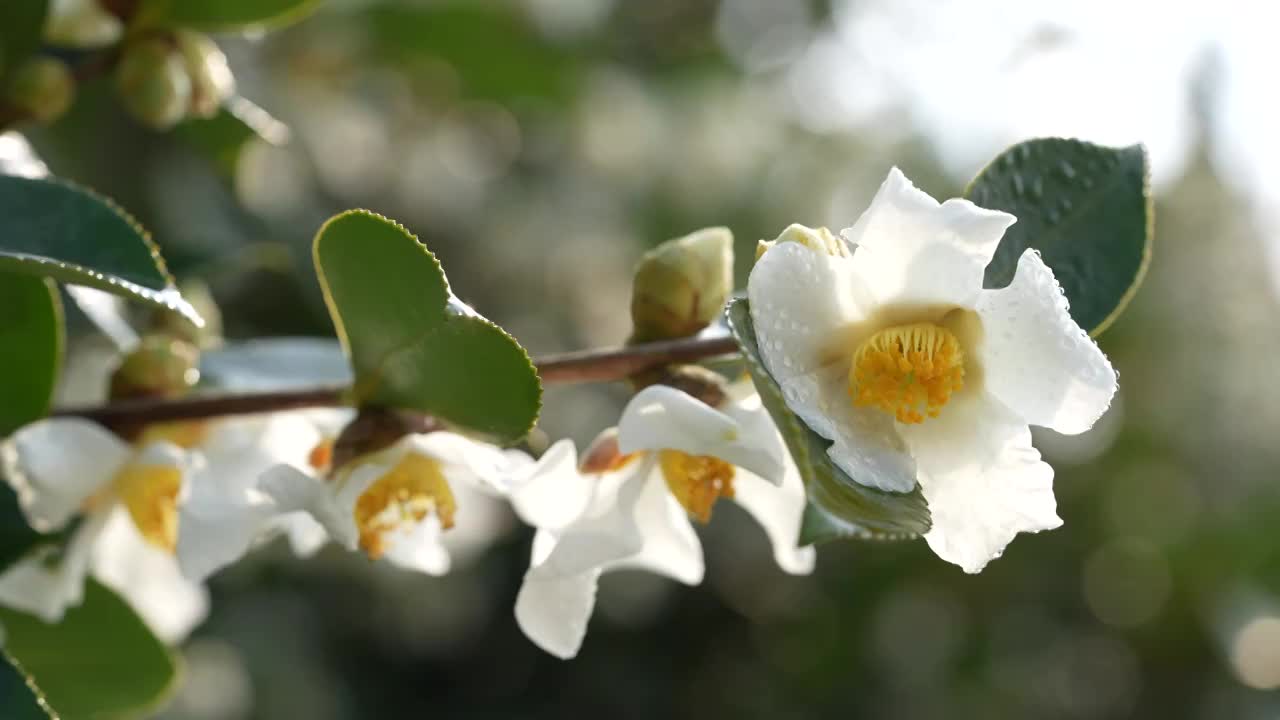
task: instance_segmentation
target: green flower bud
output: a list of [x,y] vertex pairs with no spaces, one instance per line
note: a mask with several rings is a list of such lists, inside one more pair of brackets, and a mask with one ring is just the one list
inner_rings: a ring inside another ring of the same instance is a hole
[[180,339],[162,335],[146,335],[137,347],[125,356],[111,378],[110,395],[112,399],[175,397],[183,395],[199,381],[199,350],[192,344]]
[[185,68],[182,55],[168,38],[153,36],[128,45],[115,72],[116,87],[127,109],[143,124],[158,130],[171,128],[184,118],[190,106],[192,95],[192,82]]
[[634,329],[630,342],[635,343],[692,336],[714,321],[719,315],[733,288],[733,236],[727,228],[716,227],[700,230],[684,237],[665,242],[647,253],[638,264],[635,274],[631,307]]
[[8,103],[22,111],[25,115],[41,123],[49,123],[61,116],[71,105],[75,91],[75,81],[67,64],[56,58],[40,56],[26,61],[16,69],[6,94]]
[[223,340],[222,332],[223,328],[221,312],[207,284],[198,278],[190,278],[179,283],[179,289],[182,295],[197,311],[206,323],[201,327],[197,327],[185,316],[173,310],[159,310],[151,317],[150,326],[154,332],[175,337],[188,342],[201,349],[217,347]]
[[198,117],[211,117],[217,113],[223,101],[234,92],[234,79],[228,66],[225,56],[211,38],[203,34],[186,30],[180,30],[174,35],[188,75],[191,81],[191,100],[189,109],[191,114]]

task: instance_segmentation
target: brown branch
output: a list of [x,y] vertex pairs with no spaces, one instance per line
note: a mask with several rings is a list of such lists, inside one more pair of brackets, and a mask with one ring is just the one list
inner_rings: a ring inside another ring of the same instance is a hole
[[[326,386],[306,389],[224,395],[196,396],[173,399],[142,399],[112,402],[104,405],[62,408],[52,411],[53,416],[86,418],[112,428],[137,427],[152,423],[318,407],[342,405],[347,388],[342,386]],[[737,353],[739,348],[732,337],[705,339],[686,339],[642,344],[618,349],[583,351],[550,356],[535,362],[543,383],[571,383],[621,380],[651,368]]]

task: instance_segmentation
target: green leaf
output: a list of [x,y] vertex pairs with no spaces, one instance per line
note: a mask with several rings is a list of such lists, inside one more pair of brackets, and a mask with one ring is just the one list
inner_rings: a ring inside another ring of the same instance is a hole
[[1026,141],[1009,148],[983,169],[967,188],[965,197],[982,207],[1007,211],[1019,219],[1007,232],[986,272],[985,283],[990,289],[1010,284],[1020,257],[1027,248],[1035,248],[1054,273],[1069,300],[1071,316],[1094,336],[1104,331],[1127,305],[1142,281],[1150,260],[1154,217],[1147,154],[1141,145],[1113,148],[1070,139],[1049,138]]
[[62,546],[79,526],[79,519],[75,520],[56,532],[46,534],[42,534],[30,528],[20,507],[16,493],[9,484],[0,477],[0,573],[34,549],[43,545]]
[[144,24],[187,28],[208,32],[240,32],[276,29],[303,19],[320,4],[320,0],[145,0],[138,13]]
[[4,0],[0,5],[0,79],[7,78],[22,61],[37,50],[42,42],[44,25],[48,10],[48,0]]
[[3,627],[4,650],[33,688],[43,695],[54,712],[69,720],[149,716],[169,695],[179,675],[177,660],[121,598],[93,580],[86,580],[83,604],[68,610],[60,624],[48,624],[34,617],[0,607],[0,623]]
[[809,500],[801,530],[800,544],[810,544],[840,538],[854,537],[865,539],[906,539],[925,533],[930,527],[929,509],[918,487],[910,493],[888,493],[857,483],[832,462],[826,452],[831,443],[813,431],[787,407],[781,388],[766,369],[761,358],[751,318],[748,299],[736,298],[728,305],[727,314],[730,328],[742,349],[746,365],[763,403],[780,431],[805,483]]
[[0,657],[0,718],[7,720],[48,720],[53,716],[45,708],[44,699],[37,690],[29,686],[26,679],[7,658]]
[[211,118],[193,118],[178,126],[175,131],[181,138],[209,157],[227,177],[233,177],[241,154],[251,143],[261,140],[276,146],[288,142],[290,133],[288,127],[273,117],[265,110],[245,98],[233,97],[226,101],[217,114]]
[[356,404],[414,409],[434,416],[448,424],[490,437],[497,442],[514,443],[526,435],[539,415],[541,385],[526,351],[507,333],[453,296],[438,260],[412,234],[391,220],[367,211],[353,210],[332,218],[318,231],[313,250],[316,268],[337,333],[352,364],[355,376],[354,395]]
[[5,349],[0,355],[0,437],[46,414],[50,408],[61,361],[63,346],[63,320],[61,303],[55,285],[48,278],[20,275],[0,275],[0,347]]
[[1,176],[0,181],[0,271],[50,277],[60,281],[92,287],[179,312],[198,324],[203,324],[197,312],[177,291],[155,244],[136,221],[111,201],[93,192],[62,180]]

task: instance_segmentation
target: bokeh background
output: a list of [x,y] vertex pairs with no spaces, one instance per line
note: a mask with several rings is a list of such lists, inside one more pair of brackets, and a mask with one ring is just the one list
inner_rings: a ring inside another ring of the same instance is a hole
[[[532,536],[507,518],[476,540],[469,562],[444,579],[404,573],[334,548],[304,562],[274,544],[214,579],[214,613],[186,645],[187,683],[162,716],[168,720],[565,717],[918,718],[1280,718],[1280,381],[1275,273],[1280,244],[1280,47],[1273,38],[1280,10],[1260,1],[805,0],[329,0],[305,23],[259,38],[219,37],[243,92],[290,126],[287,146],[253,145],[233,167],[211,162],[178,135],[145,132],[123,114],[105,82],[87,90],[69,117],[28,135],[53,170],[110,194],[151,228],[178,275],[204,279],[223,308],[228,338],[332,334],[309,263],[310,239],[325,217],[349,207],[368,207],[405,223],[440,256],[459,295],[508,329],[535,354],[619,343],[627,336],[630,268],[646,247],[706,225],[729,225],[737,239],[739,280],[744,282],[754,243],[793,222],[842,228],[852,223],[893,164],[936,197],[951,197],[1004,146],[1037,135],[1068,135],[1108,144],[1147,144],[1157,199],[1156,249],[1146,284],[1126,314],[1100,340],[1122,377],[1119,398],[1097,429],[1076,439],[1038,433],[1038,446],[1055,467],[1063,529],[1019,539],[981,575],[971,577],[934,557],[923,543],[824,545],[813,577],[785,577],[749,517],[726,503],[703,530],[709,574],[697,589],[641,574],[608,575],[582,655],[567,664],[543,654],[520,634],[511,613]],[[603,385],[548,388],[541,432],[585,443],[617,418],[626,389]]]

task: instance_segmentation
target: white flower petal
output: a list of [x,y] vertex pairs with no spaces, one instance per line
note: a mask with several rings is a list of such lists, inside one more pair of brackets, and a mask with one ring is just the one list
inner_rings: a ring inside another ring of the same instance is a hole
[[122,596],[159,638],[171,644],[179,643],[206,617],[209,607],[208,592],[202,585],[189,581],[183,576],[175,557],[148,543],[138,532],[133,522],[121,506],[112,511],[100,538],[93,548],[92,571],[95,578]]
[[50,546],[37,548],[8,568],[0,577],[0,604],[33,615],[49,623],[60,622],[68,608],[77,606],[83,601],[83,583],[88,572],[91,550],[98,539],[108,517],[108,513],[97,513],[86,518],[71,536],[60,557],[55,559],[58,548]]
[[0,452],[5,464],[5,476],[16,491],[25,516],[32,527],[43,533],[62,528],[70,517],[78,513],[88,498],[108,485],[113,477],[132,455],[132,451],[126,443],[104,428],[90,421],[74,418],[53,418],[29,424],[13,434]]
[[[184,575],[196,582],[202,582],[209,576],[243,557],[257,541],[268,533],[271,521],[279,515],[279,510],[269,498],[257,492],[219,496],[211,492],[204,492],[180,506],[178,542],[175,551]],[[209,478],[196,477],[195,483],[209,482]]]
[[664,575],[687,585],[696,585],[702,581],[705,567],[701,545],[687,513],[669,492],[660,470],[654,469],[644,485],[633,509],[634,521],[642,539],[642,545],[638,553],[612,563],[607,569],[640,569]]
[[508,491],[507,485],[512,469],[525,463],[514,458],[523,456],[524,462],[528,461],[528,455],[506,452],[494,445],[476,441],[459,434],[445,431],[438,431],[406,436],[401,442],[399,454],[394,455],[394,460],[383,460],[392,466],[409,450],[435,460],[441,464],[452,483],[455,479],[472,484],[493,494],[505,496]]
[[998,557],[1017,533],[1052,529],[1061,525],[1052,488],[1053,470],[1032,446],[1028,427],[1014,413],[990,395],[971,393],[953,398],[940,415],[921,424],[903,427],[903,433],[919,463],[921,486],[932,516],[932,528],[925,536],[931,548],[943,559],[958,565],[968,572],[977,573],[991,560]]
[[1017,220],[1008,213],[981,208],[964,199],[950,199],[941,204],[914,186],[897,168],[893,167],[868,208],[854,225],[843,232],[844,237],[857,246],[852,261],[857,276],[868,287],[878,303],[933,305],[972,307],[982,288],[984,273],[1005,230]]
[[354,522],[349,513],[337,514],[328,496],[328,489],[325,482],[291,465],[283,464],[269,469],[261,476],[258,487],[274,504],[280,518],[285,518],[292,514],[304,514],[315,520],[334,541],[350,549],[355,549],[358,537]]
[[527,637],[546,652],[562,659],[570,659],[577,655],[585,636],[589,620],[593,613],[601,569],[589,569],[572,575],[550,575],[537,572],[536,568],[529,570],[519,591],[515,605],[515,616],[520,627]]
[[406,569],[437,576],[446,574],[452,565],[450,555],[443,544],[441,527],[438,518],[432,515],[408,529],[389,532],[383,537],[386,544],[385,559],[394,564]]
[[576,448],[572,440],[562,439],[551,446],[534,464],[522,469],[512,483],[510,498],[513,508],[522,521],[534,527],[556,530],[563,529],[581,516],[592,499],[595,483],[594,477],[578,472]]
[[1117,388],[1117,374],[1103,353],[1069,315],[1067,301],[1051,271],[1034,250],[1027,250],[1020,258],[1015,276],[1009,287],[984,292],[976,308],[983,322],[984,336],[981,352],[985,387],[1029,423],[1051,428],[1063,434],[1077,434],[1088,430],[1107,409]]
[[446,474],[456,501],[455,525],[441,534],[440,543],[452,561],[453,567],[466,567],[479,558],[488,547],[511,530],[514,524],[511,510],[507,501],[499,498],[479,487],[465,483],[454,482],[451,476]]
[[276,518],[272,523],[272,527],[284,533],[294,554],[299,557],[310,557],[320,550],[329,540],[329,535],[322,525],[309,515],[301,512],[295,512]]
[[790,467],[783,478],[781,487],[775,486],[750,473],[739,471],[734,478],[734,500],[748,512],[761,525],[772,544],[775,558],[781,569],[790,574],[806,575],[812,572],[815,564],[816,552],[813,546],[799,547],[798,543],[802,518],[806,504],[805,487],[795,467]]
[[876,408],[853,406],[844,388],[846,383],[843,371],[827,373],[823,379],[824,395],[833,399],[826,406],[827,417],[832,428],[832,435],[823,435],[834,442],[827,452],[832,461],[852,479],[862,484],[889,492],[907,492],[914,488],[916,479],[916,464],[898,431],[896,422],[892,416]]
[[208,472],[205,476],[210,482],[218,484],[220,492],[228,493],[233,489],[248,490],[254,487],[262,473],[275,465],[285,463],[305,469],[311,452],[323,439],[316,426],[300,413],[285,412],[266,415],[232,417],[212,422],[207,436],[198,448],[206,460]]
[[783,447],[763,407],[757,402],[751,407],[730,405],[722,410],[718,410],[682,391],[664,385],[655,385],[643,389],[633,397],[624,410],[618,428],[618,448],[624,454],[644,450],[677,450],[693,455],[713,456],[737,466],[746,468],[762,477],[780,481],[783,470]]

